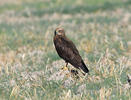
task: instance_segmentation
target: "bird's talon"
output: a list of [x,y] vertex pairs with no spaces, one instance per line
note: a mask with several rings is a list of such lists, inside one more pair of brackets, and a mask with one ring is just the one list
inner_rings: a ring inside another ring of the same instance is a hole
[[65,71],[69,69],[65,66],[61,69]]

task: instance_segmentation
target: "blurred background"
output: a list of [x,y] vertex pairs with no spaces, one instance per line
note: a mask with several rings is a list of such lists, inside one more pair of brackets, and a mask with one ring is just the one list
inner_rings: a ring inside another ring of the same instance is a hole
[[[85,100],[87,99],[94,100],[98,99],[103,100],[107,99],[116,100],[129,100],[131,97],[131,92],[129,89],[129,85],[127,81],[127,75],[131,73],[131,0],[0,0],[0,99],[5,100],[45,100],[43,99],[50,100],[68,99],[71,100]],[[71,77],[67,77],[64,72],[61,76],[59,73],[60,68],[64,65],[64,61],[59,58],[56,52],[53,43],[54,30],[60,25],[66,30],[66,35],[74,42],[80,53],[85,62],[90,70],[90,75],[87,80],[80,81],[75,79]]]

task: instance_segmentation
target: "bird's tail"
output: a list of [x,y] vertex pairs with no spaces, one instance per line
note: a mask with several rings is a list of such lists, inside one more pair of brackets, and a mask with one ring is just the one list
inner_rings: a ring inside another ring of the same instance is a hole
[[85,73],[89,73],[89,71],[84,62],[82,60],[82,64],[81,68]]

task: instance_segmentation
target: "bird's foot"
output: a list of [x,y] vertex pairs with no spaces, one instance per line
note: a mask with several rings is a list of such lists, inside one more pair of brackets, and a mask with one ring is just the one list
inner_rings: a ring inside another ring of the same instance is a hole
[[[69,68],[65,66],[64,67],[60,69],[62,70],[60,74],[60,75],[64,73],[62,72],[69,71],[70,72]],[[65,75],[68,76],[70,75]]]
[[65,67],[61,68],[63,71],[69,70],[68,67],[64,66]]

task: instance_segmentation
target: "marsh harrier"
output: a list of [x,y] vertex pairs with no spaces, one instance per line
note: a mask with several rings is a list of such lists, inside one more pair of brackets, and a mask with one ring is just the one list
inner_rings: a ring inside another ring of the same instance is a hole
[[73,42],[66,37],[65,32],[63,28],[56,28],[56,29],[54,33],[54,44],[57,52],[60,57],[65,60],[66,64],[66,68],[68,64],[69,63],[74,66],[74,67],[78,69],[82,69],[85,73],[88,73],[89,71],[84,62],[82,59],[82,58],[79,53],[76,47]]

